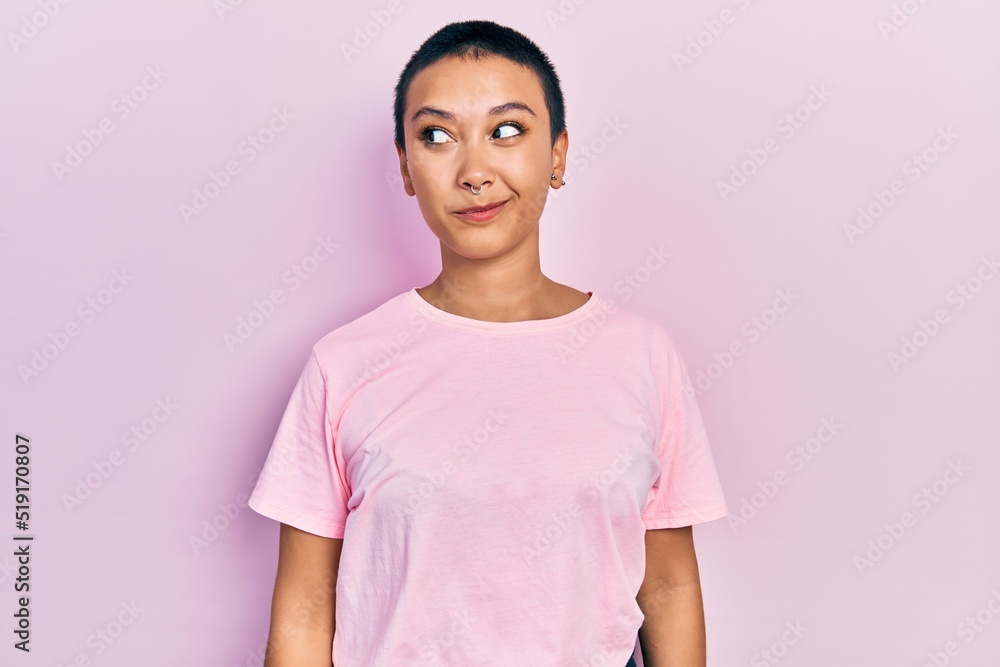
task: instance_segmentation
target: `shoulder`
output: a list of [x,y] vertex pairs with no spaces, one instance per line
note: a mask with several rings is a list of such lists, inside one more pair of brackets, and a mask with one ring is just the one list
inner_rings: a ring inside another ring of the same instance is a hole
[[336,327],[319,338],[313,345],[318,354],[326,350],[343,344],[398,327],[400,322],[405,320],[405,315],[409,312],[401,294],[390,298]]
[[421,359],[420,355],[407,354],[416,347],[426,347],[434,329],[428,325],[428,321],[407,300],[408,292],[403,292],[351,319],[325,334],[314,343],[311,350],[310,362],[321,370],[331,396],[347,396],[390,367],[399,367],[399,359]]
[[403,300],[402,295],[397,295],[389,299],[340,325],[323,335],[312,344],[311,353],[325,372],[343,366],[351,359],[362,357],[386,344],[388,338],[398,338],[401,333],[412,327],[408,318],[414,312]]
[[613,299],[597,295],[601,299],[590,318],[596,323],[600,322],[616,335],[629,339],[633,343],[645,342],[651,348],[661,351],[671,350],[675,348],[675,341],[670,331],[666,325],[654,316],[640,311],[630,306],[618,303]]

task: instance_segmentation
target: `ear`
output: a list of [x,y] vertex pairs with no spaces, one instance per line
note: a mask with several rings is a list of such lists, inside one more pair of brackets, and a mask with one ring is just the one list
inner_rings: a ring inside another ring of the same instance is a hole
[[561,187],[560,181],[564,179],[566,164],[566,158],[568,151],[568,131],[564,128],[557,138],[552,150],[552,162],[553,166],[552,171],[557,178],[551,181],[551,186],[557,189]]
[[400,169],[400,173],[402,178],[405,191],[410,196],[415,196],[415,191],[413,188],[406,156],[399,144],[395,140],[393,142],[398,154]]

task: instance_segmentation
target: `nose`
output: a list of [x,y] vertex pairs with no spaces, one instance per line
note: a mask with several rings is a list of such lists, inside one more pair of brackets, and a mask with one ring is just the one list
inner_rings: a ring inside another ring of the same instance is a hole
[[461,149],[462,157],[457,176],[461,188],[468,188],[479,192],[488,184],[492,184],[495,177],[491,164],[490,148],[484,140],[465,142]]

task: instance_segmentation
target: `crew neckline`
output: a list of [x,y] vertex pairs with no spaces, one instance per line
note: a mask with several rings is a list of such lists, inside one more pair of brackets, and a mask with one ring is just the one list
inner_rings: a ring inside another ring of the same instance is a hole
[[572,311],[553,318],[507,322],[486,321],[462,316],[442,310],[428,302],[417,291],[414,287],[401,295],[405,301],[422,314],[442,324],[465,329],[501,333],[521,333],[546,331],[564,328],[589,316],[599,305],[600,298],[590,290],[586,293],[591,297],[580,306]]

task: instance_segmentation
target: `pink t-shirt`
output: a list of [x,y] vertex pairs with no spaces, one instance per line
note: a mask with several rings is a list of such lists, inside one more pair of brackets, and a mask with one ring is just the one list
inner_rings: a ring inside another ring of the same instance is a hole
[[574,311],[552,319],[487,323],[435,308],[412,289],[320,338],[308,355],[249,503],[256,512],[311,533],[344,540],[336,588],[336,628],[332,650],[334,667],[626,665],[644,617],[635,599],[645,572],[644,530],[686,526],[724,517],[729,514],[686,368],[668,332],[657,322],[596,295]]

